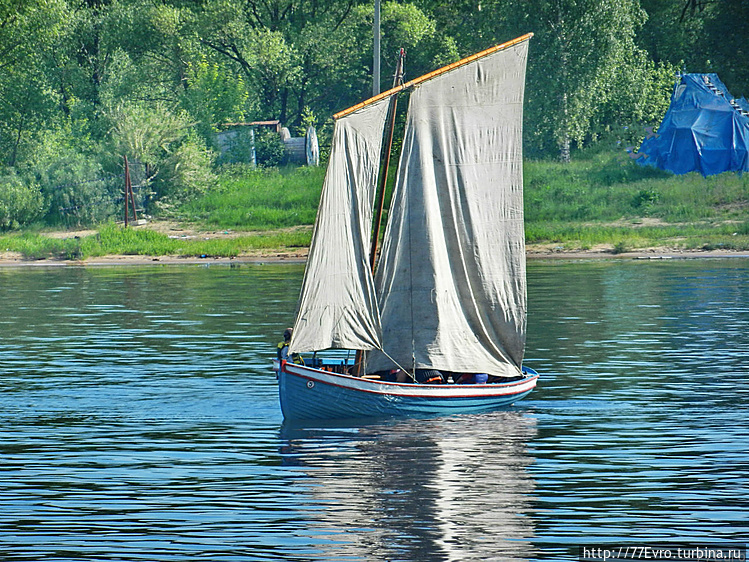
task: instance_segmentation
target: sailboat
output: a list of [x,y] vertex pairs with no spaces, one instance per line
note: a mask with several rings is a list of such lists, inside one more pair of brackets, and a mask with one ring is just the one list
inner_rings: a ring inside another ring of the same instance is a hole
[[[337,114],[330,157],[309,252],[287,360],[276,361],[281,409],[286,420],[446,415],[490,411],[509,405],[531,393],[540,375],[522,364],[526,331],[526,294],[522,175],[522,115],[528,45],[531,33],[484,51],[393,88]],[[389,156],[398,93],[410,93],[401,153],[381,250],[377,246],[387,164],[381,163],[381,152]]]

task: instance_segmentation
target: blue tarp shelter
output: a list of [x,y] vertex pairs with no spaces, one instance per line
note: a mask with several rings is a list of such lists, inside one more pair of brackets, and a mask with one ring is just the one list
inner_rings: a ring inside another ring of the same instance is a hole
[[637,154],[637,162],[643,165],[651,165],[680,175],[695,171],[707,176],[727,171],[744,172],[749,171],[749,104],[745,98],[734,99],[716,74],[691,74],[682,74],[674,89],[670,105],[657,133],[644,140]]

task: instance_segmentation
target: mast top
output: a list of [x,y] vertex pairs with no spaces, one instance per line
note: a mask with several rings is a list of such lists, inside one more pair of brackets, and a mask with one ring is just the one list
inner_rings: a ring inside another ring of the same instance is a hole
[[380,100],[406,90],[454,69],[465,65],[494,53],[511,47],[517,44],[530,39],[534,33],[529,33],[522,36],[472,55],[414,79],[404,84],[402,83],[388,90],[333,115],[333,119],[339,119]]

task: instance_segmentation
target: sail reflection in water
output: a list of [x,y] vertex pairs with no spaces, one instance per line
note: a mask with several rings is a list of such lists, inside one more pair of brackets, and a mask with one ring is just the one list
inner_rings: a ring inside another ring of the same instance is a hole
[[534,520],[532,516],[534,481],[525,469],[534,459],[527,454],[526,445],[537,433],[536,420],[523,412],[501,411],[490,414],[419,420],[353,427],[335,424],[293,425],[285,422],[281,432],[284,463],[301,467],[302,479],[293,481],[294,487],[305,492],[299,499],[300,507],[310,506],[308,529],[313,541],[326,550],[321,559],[478,560],[527,560],[533,557]]

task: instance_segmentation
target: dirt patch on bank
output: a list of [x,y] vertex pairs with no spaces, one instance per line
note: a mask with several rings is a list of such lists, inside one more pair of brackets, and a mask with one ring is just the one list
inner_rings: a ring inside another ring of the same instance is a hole
[[[257,250],[231,258],[167,256],[113,255],[82,260],[44,259],[26,259],[19,252],[0,251],[0,266],[25,265],[82,265],[86,266],[103,265],[189,264],[294,263],[304,263],[308,254],[308,248],[290,248],[273,250]],[[525,247],[528,259],[655,259],[690,258],[749,257],[749,252],[725,250],[687,250],[665,247],[655,247],[617,253],[612,245],[599,245],[583,250],[570,250],[558,244],[530,244]],[[137,229],[149,229],[178,239],[201,239],[232,238],[261,234],[257,231],[217,230],[203,230],[181,224],[176,221],[158,220],[132,226]],[[98,230],[88,229],[43,232],[43,235],[58,239],[80,238],[97,234]],[[644,218],[635,225],[621,221],[621,226],[654,226],[661,224],[659,219]],[[286,232],[311,230],[310,225],[278,230]],[[262,231],[268,234],[276,231]]]

